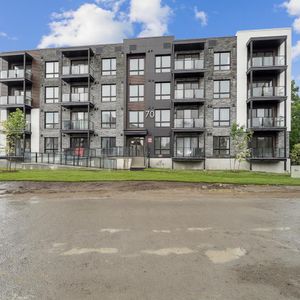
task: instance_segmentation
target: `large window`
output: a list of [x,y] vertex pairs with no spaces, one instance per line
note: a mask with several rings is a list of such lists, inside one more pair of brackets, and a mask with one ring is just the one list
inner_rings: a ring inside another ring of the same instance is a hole
[[213,155],[216,157],[228,157],[230,154],[230,137],[228,136],[214,136],[213,139]]
[[144,111],[129,111],[129,127],[132,128],[140,128],[144,127]]
[[129,63],[129,74],[132,75],[144,75],[144,58],[130,58]]
[[226,126],[230,126],[230,108],[214,108],[214,115],[213,124],[215,127]]
[[50,87],[46,87],[45,90],[45,103],[58,103],[59,99],[59,88],[56,86],[52,86]]
[[59,76],[59,63],[57,61],[53,61],[51,62],[47,62],[45,63],[45,67],[46,71],[45,72],[46,78],[58,78]]
[[129,88],[129,101],[132,102],[139,102],[144,101],[144,85],[130,85]]
[[170,137],[155,137],[154,142],[155,155],[170,155]]
[[58,112],[45,112],[45,128],[47,129],[51,129],[58,128]]
[[170,110],[155,110],[155,127],[170,127]]
[[116,111],[102,111],[101,114],[101,127],[104,128],[116,128]]
[[219,53],[214,53],[214,70],[230,70],[230,52],[217,52]]
[[101,140],[101,148],[104,149],[110,149],[116,147],[116,137],[102,137]]
[[215,99],[222,98],[229,98],[230,96],[230,80],[215,80],[214,83],[214,97]]
[[44,140],[44,152],[47,153],[53,153],[58,151],[58,137],[45,137]]
[[169,100],[171,97],[171,87],[170,82],[157,82],[159,83],[155,83],[155,100]]
[[191,137],[187,136],[183,137],[176,137],[175,142],[175,156],[178,157],[194,157],[201,156],[203,155],[202,151],[203,150],[199,148],[199,137],[195,136]]
[[171,56],[169,55],[166,55],[162,56],[156,56],[155,69],[156,73],[166,73],[171,71]]
[[102,59],[102,75],[107,76],[117,75],[116,74],[116,58],[104,58],[106,59]]
[[115,102],[116,100],[116,84],[104,84],[106,85],[102,85],[102,102]]

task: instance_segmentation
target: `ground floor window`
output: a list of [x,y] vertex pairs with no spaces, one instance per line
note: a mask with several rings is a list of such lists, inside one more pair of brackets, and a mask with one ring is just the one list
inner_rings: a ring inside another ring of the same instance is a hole
[[228,136],[214,136],[213,139],[213,155],[216,157],[228,157],[230,154],[230,137]]
[[88,141],[87,137],[71,137],[70,142],[70,147],[71,149],[82,148],[88,148]]
[[101,148],[104,149],[110,149],[116,147],[116,138],[114,137],[102,137],[101,140]]
[[178,157],[193,157],[199,155],[200,155],[199,140],[198,136],[186,137],[187,136],[183,137],[176,137],[175,142],[175,156]]
[[155,155],[170,155],[170,137],[155,137],[154,144],[155,151]]
[[58,137],[45,137],[44,140],[44,152],[46,153],[50,153],[57,152],[58,150]]

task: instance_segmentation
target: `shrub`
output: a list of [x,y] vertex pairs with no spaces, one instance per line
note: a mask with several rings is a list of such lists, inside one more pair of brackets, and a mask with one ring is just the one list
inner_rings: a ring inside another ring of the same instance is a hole
[[293,165],[300,165],[300,143],[296,144],[295,144],[291,152],[291,160]]

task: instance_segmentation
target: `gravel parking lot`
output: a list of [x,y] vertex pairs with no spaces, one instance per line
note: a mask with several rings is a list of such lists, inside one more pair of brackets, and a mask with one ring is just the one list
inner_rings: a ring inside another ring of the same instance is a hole
[[0,299],[85,299],[118,300],[147,299],[151,300],[266,299],[300,299],[300,188],[212,185],[153,182],[76,183],[12,183],[0,183]]

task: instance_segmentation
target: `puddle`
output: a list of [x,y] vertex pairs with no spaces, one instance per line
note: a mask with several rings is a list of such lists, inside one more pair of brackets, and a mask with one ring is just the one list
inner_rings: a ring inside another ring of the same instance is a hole
[[245,249],[241,248],[228,248],[225,250],[207,250],[205,253],[208,258],[214,263],[216,264],[221,263],[225,263],[233,261],[238,259],[245,255],[247,253]]
[[197,252],[188,248],[184,247],[185,248],[166,248],[155,250],[146,250],[142,251],[142,253],[156,255],[163,256],[172,255],[170,254],[181,255],[194,253]]
[[86,254],[91,253],[108,254],[114,254],[118,253],[118,249],[114,248],[72,248],[71,250],[64,252],[61,255],[67,256],[76,255]]

